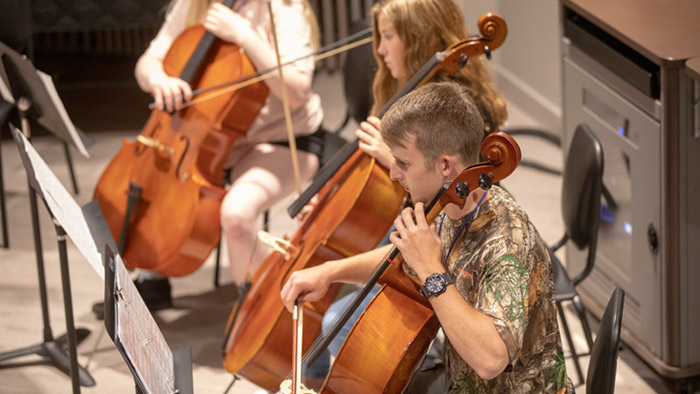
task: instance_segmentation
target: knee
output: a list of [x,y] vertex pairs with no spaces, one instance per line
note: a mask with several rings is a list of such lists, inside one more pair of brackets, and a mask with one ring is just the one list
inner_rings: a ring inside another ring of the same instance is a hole
[[244,234],[250,232],[250,228],[253,226],[255,218],[240,212],[222,209],[220,219],[222,229],[227,236],[237,238]]
[[305,181],[311,178],[316,171],[318,171],[320,167],[320,162],[319,157],[315,155],[310,153],[306,153],[306,157],[302,165],[301,176],[303,179]]
[[322,330],[326,330],[330,328],[333,324],[337,318],[340,313],[340,307],[336,304],[340,303],[338,301],[334,301],[323,316],[322,321]]

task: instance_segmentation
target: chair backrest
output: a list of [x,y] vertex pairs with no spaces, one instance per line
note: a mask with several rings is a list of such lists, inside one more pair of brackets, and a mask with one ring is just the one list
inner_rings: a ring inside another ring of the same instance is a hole
[[606,308],[598,329],[597,336],[591,350],[591,354],[586,381],[586,393],[593,394],[614,394],[615,379],[623,311],[625,293],[621,288],[616,288]]
[[582,272],[573,279],[574,284],[578,284],[592,271],[595,258],[599,222],[603,172],[603,151],[600,142],[587,125],[583,123],[576,128],[567,156],[562,177],[562,213],[567,237],[580,249],[588,247],[588,257],[586,266]]
[[[344,84],[345,96],[348,108],[348,113],[358,124],[366,119],[370,112],[373,101],[372,84],[377,67],[372,48],[372,43],[356,47],[348,51],[344,68]],[[368,22],[363,19],[352,23],[349,30],[351,35],[369,27]]]

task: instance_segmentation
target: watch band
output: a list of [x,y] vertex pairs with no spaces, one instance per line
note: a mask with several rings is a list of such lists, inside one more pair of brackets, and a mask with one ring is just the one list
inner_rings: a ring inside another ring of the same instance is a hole
[[429,276],[425,281],[421,289],[421,293],[425,299],[429,299],[431,297],[437,296],[445,292],[448,285],[453,284],[453,282],[451,278],[447,272],[440,273],[434,273]]

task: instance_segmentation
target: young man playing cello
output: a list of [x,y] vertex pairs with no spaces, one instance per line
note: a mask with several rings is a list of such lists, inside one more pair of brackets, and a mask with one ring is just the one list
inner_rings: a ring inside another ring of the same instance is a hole
[[[487,191],[476,189],[467,198],[464,208],[448,204],[434,226],[426,222],[423,204],[432,199],[444,182],[454,180],[460,172],[478,160],[484,125],[479,112],[459,83],[445,82],[429,84],[405,96],[392,107],[381,122],[381,133],[392,154],[391,177],[402,184],[415,203],[415,208],[406,208],[395,222],[397,231],[391,234],[391,241],[401,252],[405,261],[403,270],[423,284],[423,293],[432,306],[446,335],[446,364],[451,393],[473,392],[514,393],[572,393],[572,385],[566,374],[558,327],[553,277],[546,247],[527,215],[506,191],[496,186]],[[365,253],[293,273],[280,294],[290,311],[296,301],[311,301],[319,299],[333,282],[363,283],[392,246],[387,246]]]

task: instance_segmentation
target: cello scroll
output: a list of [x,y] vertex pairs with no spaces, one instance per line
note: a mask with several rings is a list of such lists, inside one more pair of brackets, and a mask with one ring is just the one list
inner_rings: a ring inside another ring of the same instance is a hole
[[469,57],[481,55],[486,55],[489,59],[492,51],[500,47],[505,40],[507,33],[507,26],[505,20],[499,15],[495,13],[488,13],[480,16],[478,24],[481,36],[472,36],[466,39],[456,43],[447,48],[442,54],[443,58],[439,67],[434,70],[427,79],[430,79],[435,72],[440,71],[445,71],[449,73],[455,73],[466,64]]
[[[519,146],[511,136],[502,132],[495,132],[490,134],[482,141],[481,150],[482,157],[487,158],[487,162],[478,163],[469,167],[460,174],[445,191],[439,202],[441,208],[449,203],[453,203],[463,208],[466,196],[478,186],[487,189],[491,183],[500,181],[512,173],[517,167],[521,159],[521,152]],[[428,220],[433,220],[439,212],[434,212],[434,216],[427,215]],[[426,212],[433,212],[426,207]]]

